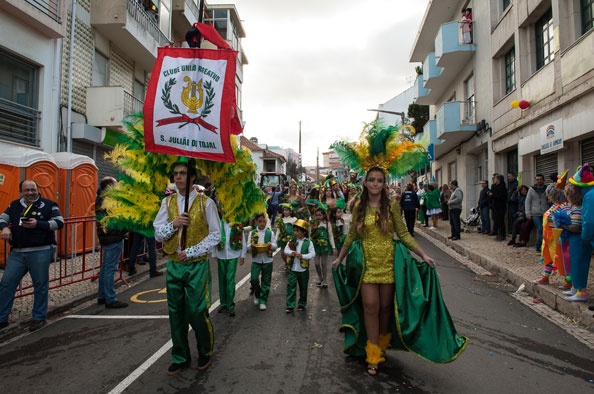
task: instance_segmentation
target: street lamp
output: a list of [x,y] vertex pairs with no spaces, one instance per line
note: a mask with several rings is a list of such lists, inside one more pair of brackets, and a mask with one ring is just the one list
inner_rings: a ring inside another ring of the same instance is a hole
[[405,123],[405,116],[406,116],[404,112],[400,112],[390,111],[378,109],[368,109],[368,111],[390,114],[394,115],[401,116],[402,120],[402,125],[406,124]]

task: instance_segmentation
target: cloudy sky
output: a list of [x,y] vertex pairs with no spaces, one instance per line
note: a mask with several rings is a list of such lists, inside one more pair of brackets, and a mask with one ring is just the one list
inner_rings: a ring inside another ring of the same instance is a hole
[[244,68],[243,105],[246,138],[257,137],[259,142],[298,150],[298,121],[302,121],[302,148],[304,165],[315,165],[317,145],[321,152],[326,151],[331,143],[340,137],[354,139],[359,135],[363,122],[374,120],[375,114],[366,110],[377,107],[410,86],[415,73],[413,65],[408,63],[408,57],[428,0],[299,0],[210,0],[210,4],[235,3],[247,35],[242,44],[250,64]]

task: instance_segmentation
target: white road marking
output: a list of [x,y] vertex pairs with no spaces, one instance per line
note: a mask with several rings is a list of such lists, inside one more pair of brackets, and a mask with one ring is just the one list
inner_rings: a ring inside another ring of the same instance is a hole
[[64,318],[71,319],[167,319],[170,317],[167,315],[69,315]]
[[[172,341],[170,340],[156,352],[137,368],[108,393],[111,394],[120,394],[153,365],[160,358],[172,348]],[[235,286],[236,290],[238,289],[249,280],[251,274],[248,274],[240,280]],[[220,300],[216,300],[209,309],[210,314],[220,306]],[[189,331],[193,330],[190,326]],[[278,251],[273,254],[278,254]]]

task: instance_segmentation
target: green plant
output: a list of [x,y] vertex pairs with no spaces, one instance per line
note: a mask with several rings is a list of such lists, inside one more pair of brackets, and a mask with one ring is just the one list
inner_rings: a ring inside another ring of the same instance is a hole
[[429,119],[429,106],[425,105],[421,105],[413,103],[409,105],[407,114],[409,118],[413,118],[415,120],[411,124],[415,129],[418,133],[422,132],[424,126]]

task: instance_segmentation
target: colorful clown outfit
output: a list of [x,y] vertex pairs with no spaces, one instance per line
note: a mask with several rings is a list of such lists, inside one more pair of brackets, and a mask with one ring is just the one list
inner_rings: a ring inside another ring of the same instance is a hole
[[221,307],[220,312],[226,312],[230,316],[234,316],[235,305],[234,301],[235,291],[235,279],[237,266],[239,258],[244,259],[246,255],[246,242],[242,224],[235,223],[229,224],[221,219],[221,238],[215,252],[217,258],[218,268],[219,291]]
[[190,224],[187,229],[187,236],[186,261],[179,261],[177,252],[182,251],[180,244],[181,236],[180,228],[175,228],[173,220],[183,213],[185,197],[178,193],[165,197],[154,221],[155,239],[160,242],[164,242],[164,250],[168,257],[166,280],[167,295],[172,342],[172,357],[174,363],[183,364],[190,361],[190,350],[188,342],[188,324],[193,327],[198,347],[199,358],[211,357],[214,340],[213,330],[209,315],[209,309],[211,302],[211,277],[208,252],[219,243],[221,229],[216,204],[202,193],[192,190],[189,196],[189,206]]
[[566,202],[561,204],[554,204],[543,216],[543,241],[541,253],[541,260],[544,264],[543,277],[536,283],[548,283],[550,277],[556,269],[561,276],[565,278],[565,269],[563,263],[562,247],[559,241],[562,231],[556,224],[555,219],[555,214],[565,214],[569,211],[570,207]]
[[570,269],[572,282],[575,293],[565,298],[569,301],[578,301],[583,302],[587,301],[587,297],[586,290],[591,258],[593,253],[594,243],[594,176],[588,163],[584,163],[569,180],[572,184],[579,186],[582,195],[581,222],[582,229],[580,239],[577,234],[571,234],[569,238],[570,250]]
[[[342,314],[342,321],[339,330],[345,334],[344,352],[356,356],[367,355],[368,371],[376,371],[378,363],[385,361],[385,352],[389,347],[413,352],[430,361],[443,363],[455,360],[467,346],[468,339],[458,335],[448,311],[442,299],[438,276],[434,268],[413,258],[409,251],[419,247],[408,232],[401,215],[399,203],[393,200],[389,207],[389,224],[391,231],[383,232],[377,220],[379,208],[368,206],[364,209],[363,227],[360,234],[357,226],[359,202],[354,206],[351,226],[343,247],[348,250],[346,265],[339,265],[333,274]],[[379,167],[384,173],[397,177],[424,166],[427,162],[426,139],[419,144],[404,139],[396,127],[385,127],[377,121],[366,126],[361,135],[360,141],[353,143],[338,141],[330,146],[339,156],[343,164],[362,174]],[[364,309],[361,294],[362,284],[394,284],[393,306],[387,333],[379,331],[379,340],[376,345],[367,339]],[[394,232],[400,240],[394,241]]]

